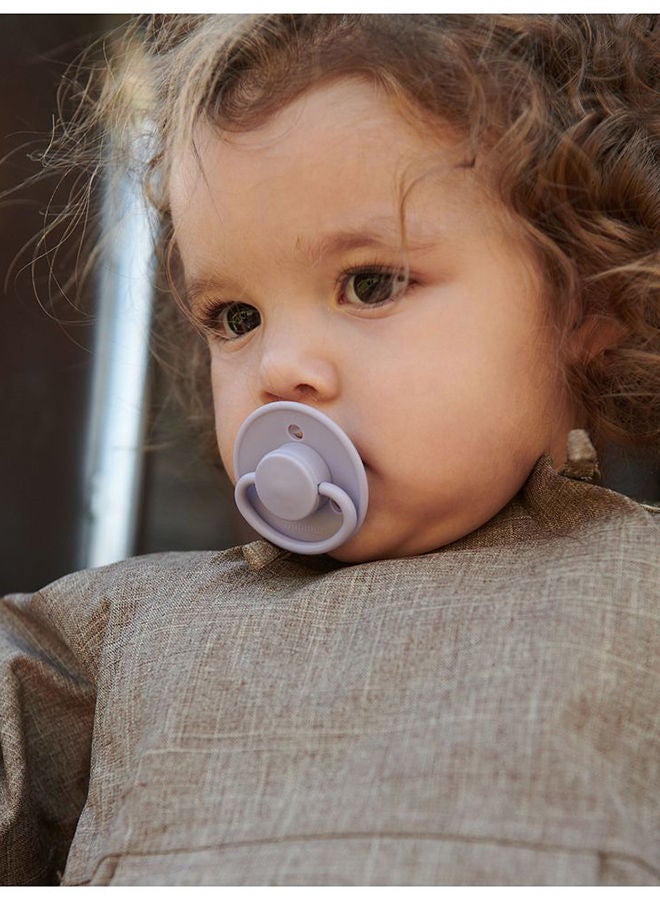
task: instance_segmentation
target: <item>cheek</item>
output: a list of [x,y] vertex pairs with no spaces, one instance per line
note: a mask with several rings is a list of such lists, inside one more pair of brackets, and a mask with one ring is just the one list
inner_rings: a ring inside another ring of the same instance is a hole
[[223,465],[231,480],[234,481],[233,468],[233,448],[237,432],[244,417],[241,411],[236,392],[230,388],[236,381],[230,378],[226,372],[221,372],[222,367],[212,360],[211,367],[211,382],[216,438],[218,448]]
[[217,440],[222,463],[225,470],[232,483],[235,483],[235,477],[233,469],[233,441],[223,441],[223,440],[218,433]]
[[236,436],[240,425],[240,421],[236,423],[232,421],[228,421],[226,417],[220,417],[216,410],[216,438],[221,460],[224,468],[233,484],[235,479],[233,464],[233,452]]

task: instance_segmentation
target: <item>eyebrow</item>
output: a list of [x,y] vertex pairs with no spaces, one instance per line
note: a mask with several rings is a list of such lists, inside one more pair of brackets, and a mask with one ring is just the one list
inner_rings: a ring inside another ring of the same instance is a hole
[[194,278],[189,281],[185,278],[184,285],[183,296],[188,306],[192,308],[206,295],[213,293],[228,295],[242,295],[243,291],[238,284],[232,281],[212,276],[203,276]]
[[412,241],[405,236],[398,220],[384,219],[379,227],[378,220],[367,228],[355,228],[334,232],[312,239],[300,234],[295,243],[295,249],[302,253],[312,264],[317,264],[323,257],[337,255],[353,250],[377,248],[401,251],[405,249],[418,250],[427,248],[438,240],[440,236]]

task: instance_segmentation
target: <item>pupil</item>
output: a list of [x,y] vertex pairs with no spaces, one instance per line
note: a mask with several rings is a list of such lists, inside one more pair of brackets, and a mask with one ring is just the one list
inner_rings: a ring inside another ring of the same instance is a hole
[[260,322],[259,314],[255,308],[247,306],[236,306],[229,311],[227,316],[227,320],[229,328],[234,334],[241,335],[246,333],[258,326]]
[[354,287],[355,293],[359,300],[365,303],[378,303],[389,299],[392,295],[394,284],[394,277],[387,274],[367,274],[355,276]]

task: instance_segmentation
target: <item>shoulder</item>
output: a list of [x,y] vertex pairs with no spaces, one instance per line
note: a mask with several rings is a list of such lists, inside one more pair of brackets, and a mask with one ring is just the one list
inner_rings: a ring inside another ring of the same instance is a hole
[[[197,579],[222,554],[197,552],[175,553],[168,552],[135,557],[93,569],[85,569],[68,574],[47,585],[35,594],[51,607],[62,609],[74,606],[80,615],[86,610],[106,605],[110,603],[131,604],[142,596],[175,591]],[[228,552],[227,564],[231,565],[231,552]]]
[[96,568],[80,570],[66,575],[43,588],[40,593],[60,597],[73,594],[110,598],[114,600],[129,599],[137,594],[174,591],[201,580],[216,578],[222,580],[247,565],[240,546],[226,550],[213,551],[164,552],[138,556]]
[[78,571],[65,575],[32,594],[14,594],[0,599],[0,624],[2,633],[12,641],[33,641],[35,634],[40,641],[55,642],[70,649],[81,660],[95,661],[107,637],[112,634],[119,641],[124,633],[139,626],[147,610],[156,610],[165,620],[173,608],[191,605],[191,598],[223,597],[242,581],[240,572],[250,571],[240,548],[217,552],[162,553],[133,558],[98,568]]

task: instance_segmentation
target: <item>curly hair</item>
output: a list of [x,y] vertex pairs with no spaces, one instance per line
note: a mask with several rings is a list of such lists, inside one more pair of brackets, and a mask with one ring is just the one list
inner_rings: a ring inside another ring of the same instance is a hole
[[[486,159],[491,187],[520,225],[540,266],[554,320],[563,337],[587,322],[612,337],[596,350],[567,367],[565,381],[595,441],[657,445],[660,437],[660,262],[658,252],[660,201],[658,69],[660,57],[656,17],[647,15],[390,15],[229,15],[184,15],[141,17],[134,21],[120,53],[115,53],[92,117],[98,133],[127,133],[130,119],[147,117],[153,128],[153,149],[145,175],[150,197],[166,224],[168,220],[167,177],[183,142],[192,140],[196,123],[206,121],[225,131],[253,129],[315,84],[345,76],[368,77],[423,119],[428,128],[448,122],[464,139],[467,164]],[[68,125],[68,141],[79,144],[81,130]]]

